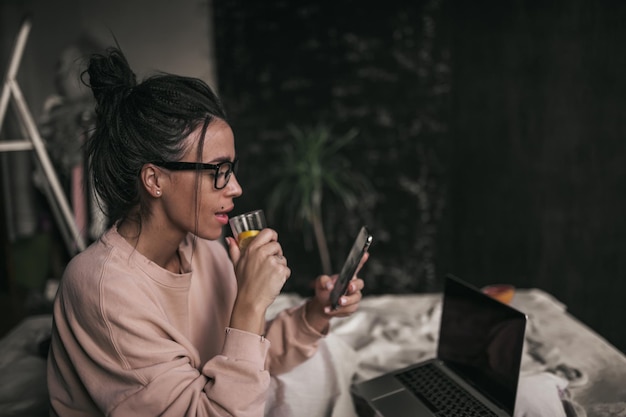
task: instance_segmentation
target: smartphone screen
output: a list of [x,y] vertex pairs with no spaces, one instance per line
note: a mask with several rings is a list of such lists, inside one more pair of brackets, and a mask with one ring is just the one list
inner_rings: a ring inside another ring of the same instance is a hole
[[344,295],[348,287],[350,281],[353,277],[361,259],[364,254],[368,249],[373,239],[372,235],[368,231],[367,227],[363,226],[358,234],[348,255],[332,290],[330,295],[331,307],[335,310],[338,306],[338,302],[341,296]]

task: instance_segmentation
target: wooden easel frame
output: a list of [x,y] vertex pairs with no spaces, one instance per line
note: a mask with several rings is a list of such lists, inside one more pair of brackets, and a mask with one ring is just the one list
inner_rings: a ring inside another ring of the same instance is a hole
[[13,102],[16,107],[18,119],[28,138],[4,141],[0,141],[0,152],[5,152],[31,150],[35,152],[44,174],[46,182],[44,191],[52,209],[69,252],[72,256],[86,248],[83,238],[78,229],[66,196],[61,186],[36,124],[22,93],[16,78],[19,66],[32,25],[30,18],[25,18],[21,25],[13,50],[0,97],[0,131],[2,130],[10,98],[13,98]]

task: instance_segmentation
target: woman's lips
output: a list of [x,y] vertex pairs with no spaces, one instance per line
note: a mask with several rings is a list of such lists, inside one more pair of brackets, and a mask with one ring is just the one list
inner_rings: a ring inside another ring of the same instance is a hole
[[224,210],[215,213],[215,216],[220,223],[224,225],[228,224],[229,216],[228,218],[228,213],[232,211],[233,207],[232,206],[225,209],[222,207]]
[[225,213],[216,213],[215,216],[220,223],[224,225],[228,224],[228,219],[229,221],[228,215]]

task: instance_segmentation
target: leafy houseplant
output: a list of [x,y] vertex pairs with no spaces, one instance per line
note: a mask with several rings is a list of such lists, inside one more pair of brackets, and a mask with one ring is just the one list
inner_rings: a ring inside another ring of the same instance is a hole
[[341,151],[356,138],[357,132],[354,128],[342,135],[335,136],[330,127],[324,124],[301,128],[294,125],[287,126],[290,139],[279,153],[272,177],[276,179],[273,190],[268,197],[268,213],[282,212],[290,223],[298,227],[310,226],[313,231],[324,274],[330,274],[332,268],[323,211],[325,197],[332,195],[348,210],[355,207],[361,195],[369,190],[370,186],[366,178],[353,170],[348,159],[343,156]]

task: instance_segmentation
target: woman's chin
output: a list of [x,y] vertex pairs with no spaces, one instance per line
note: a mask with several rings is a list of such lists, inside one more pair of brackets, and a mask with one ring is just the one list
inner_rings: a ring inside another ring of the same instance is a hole
[[213,231],[215,230],[207,231],[199,231],[197,235],[199,237],[203,239],[210,240],[217,240],[222,238],[223,234],[222,228],[218,231]]

